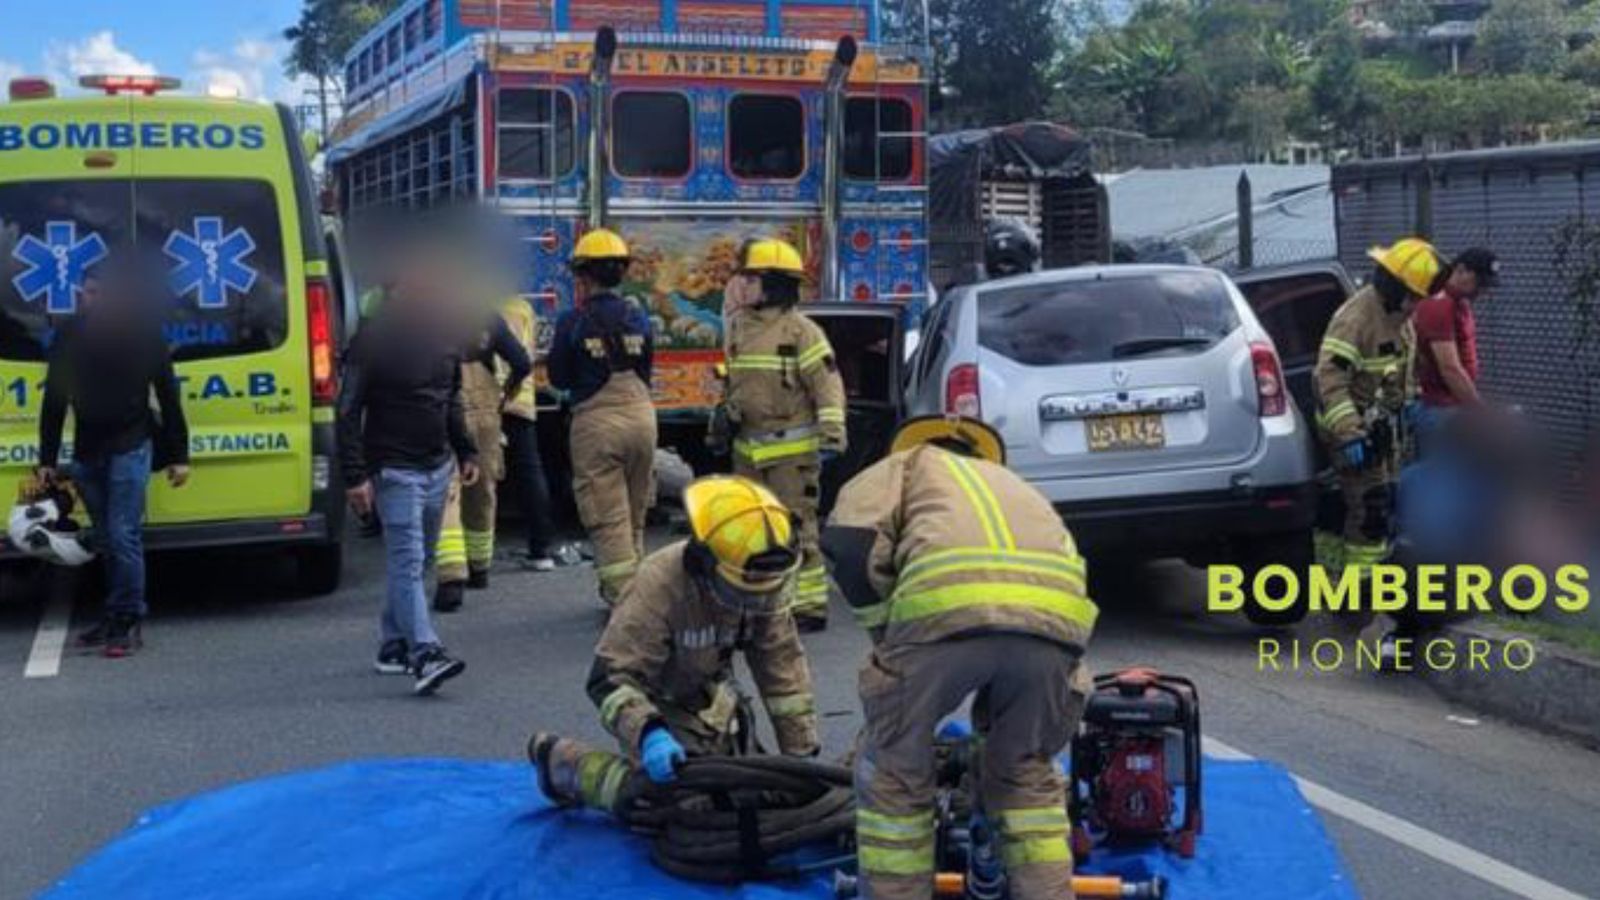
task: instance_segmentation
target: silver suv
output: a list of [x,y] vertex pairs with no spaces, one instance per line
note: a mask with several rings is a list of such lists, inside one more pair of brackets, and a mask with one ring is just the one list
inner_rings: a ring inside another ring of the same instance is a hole
[[[1089,554],[1142,557],[1181,556],[1193,562],[1233,561],[1252,568],[1276,562],[1302,569],[1311,563],[1311,529],[1317,508],[1312,436],[1288,389],[1274,343],[1232,280],[1213,269],[1187,266],[1110,266],[1055,270],[956,288],[929,312],[906,378],[908,414],[956,413],[981,417],[1004,435],[1010,465],[1052,500]],[[1296,616],[1255,610],[1253,618],[1281,623]]]

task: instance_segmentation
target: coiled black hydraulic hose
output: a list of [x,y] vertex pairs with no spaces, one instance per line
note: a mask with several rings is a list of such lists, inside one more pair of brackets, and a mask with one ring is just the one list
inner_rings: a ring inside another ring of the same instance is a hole
[[653,837],[652,860],[670,874],[692,880],[726,883],[783,878],[800,874],[805,868],[792,863],[774,863],[774,857],[802,847],[836,842],[842,848],[854,829],[855,806],[850,769],[837,765],[794,757],[752,756],[744,757],[698,757],[681,764],[675,782],[659,786],[642,777],[631,779],[618,806],[629,827]]

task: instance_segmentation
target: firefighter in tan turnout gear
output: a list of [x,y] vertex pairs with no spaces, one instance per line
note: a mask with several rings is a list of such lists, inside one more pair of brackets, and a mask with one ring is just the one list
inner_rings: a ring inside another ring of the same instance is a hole
[[1074,734],[1088,687],[1081,660],[1098,612],[1086,594],[1084,562],[1050,502],[1003,466],[1003,443],[991,428],[970,419],[921,418],[903,425],[889,457],[862,472],[842,489],[823,538],[834,577],[875,646],[859,677],[865,723],[856,758],[857,846],[863,896],[874,898],[932,898],[935,872],[935,732],[939,722],[975,693],[973,720],[983,740],[977,787],[983,813],[997,830],[1012,897],[1022,900],[1070,898],[1072,869],[1065,782],[1054,760]]
[[640,764],[656,783],[673,780],[676,766],[688,756],[739,754],[752,737],[752,723],[734,679],[734,653],[742,652],[768,714],[782,754],[811,757],[819,751],[815,705],[807,661],[788,605],[790,585],[800,563],[792,514],[760,484],[735,476],[714,476],[690,484],[683,497],[693,537],[651,554],[630,586],[599,641],[587,688],[606,729],[619,740],[622,756],[542,733],[529,746],[545,795],[557,803],[614,811],[620,787]]
[[1414,338],[1410,317],[1418,302],[1430,295],[1442,268],[1434,248],[1422,239],[1406,238],[1386,249],[1376,248],[1369,254],[1376,263],[1371,283],[1358,291],[1335,312],[1323,336],[1314,377],[1318,405],[1317,426],[1338,472],[1345,510],[1342,533],[1337,540],[1320,539],[1324,565],[1367,567],[1385,561],[1390,553],[1390,534],[1402,445],[1402,422],[1414,392],[1412,374]]
[[[464,588],[487,589],[494,555],[498,482],[505,476],[502,443],[502,409],[530,378],[533,364],[525,343],[519,340],[503,317],[495,313],[464,350],[461,368],[461,394],[467,428],[479,450],[481,477],[471,485],[463,486],[459,475],[453,478],[446,501],[436,556],[438,585],[433,608],[442,612],[457,611],[464,603]],[[498,371],[502,363],[507,371],[503,383]]]
[[818,548],[818,512],[821,462],[844,451],[846,444],[846,398],[833,349],[821,328],[796,310],[805,269],[799,252],[781,240],[758,240],[746,245],[736,277],[759,282],[759,299],[733,317],[727,349],[728,384],[725,407],[733,432],[734,472],[764,482],[799,519],[802,561],[795,589],[794,614],[801,631],[819,630],[826,626],[829,586],[827,572]]
[[578,306],[559,316],[548,360],[551,385],[566,392],[573,412],[570,435],[574,495],[581,520],[592,541],[601,594],[607,605],[614,605],[636,573],[643,558],[645,520],[653,488],[653,467],[658,425],[650,390],[654,341],[646,312],[614,293],[630,262],[629,248],[620,236],[602,228],[587,232],[575,246],[572,265],[580,293]]

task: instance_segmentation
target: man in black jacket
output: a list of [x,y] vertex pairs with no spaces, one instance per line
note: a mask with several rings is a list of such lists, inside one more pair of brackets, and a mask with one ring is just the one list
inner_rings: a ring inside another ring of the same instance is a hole
[[[104,554],[108,586],[102,622],[77,636],[80,646],[103,648],[104,655],[115,658],[134,653],[142,642],[141,624],[147,612],[142,532],[148,480],[157,459],[172,486],[181,487],[189,479],[188,433],[173,365],[155,314],[135,279],[106,278],[110,270],[86,277],[80,292],[80,313],[58,329],[50,350],[40,427],[40,478],[48,483],[56,478],[66,414],[70,408],[75,420],[73,459],[66,469],[89,511],[98,549]],[[159,419],[151,410],[150,399],[153,391],[159,408]]]
[[476,447],[466,428],[460,393],[460,331],[447,304],[436,302],[422,266],[415,265],[409,278],[397,279],[381,307],[354,339],[346,360],[339,412],[341,467],[351,505],[360,516],[376,510],[382,522],[387,556],[386,602],[381,621],[382,643],[375,666],[381,674],[413,674],[416,694],[429,694],[464,670],[466,664],[447,655],[431,624],[424,580],[437,546],[448,489],[458,466],[463,484],[475,484],[479,476]]

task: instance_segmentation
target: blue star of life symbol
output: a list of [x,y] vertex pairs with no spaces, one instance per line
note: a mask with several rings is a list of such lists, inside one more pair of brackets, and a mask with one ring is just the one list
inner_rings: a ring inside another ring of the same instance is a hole
[[80,239],[77,235],[77,222],[67,221],[47,221],[44,242],[30,233],[18,241],[12,252],[13,257],[27,266],[26,270],[13,278],[14,287],[26,301],[33,302],[45,295],[47,313],[66,315],[76,313],[78,296],[87,270],[107,256],[109,251],[99,233],[91,232]]
[[198,308],[217,309],[226,307],[230,290],[243,294],[250,291],[257,278],[257,270],[242,261],[256,249],[256,243],[244,229],[236,228],[224,236],[222,219],[218,217],[196,217],[193,221],[193,234],[173,230],[164,246],[164,252],[178,264],[169,272],[169,285],[177,296],[195,293]]

